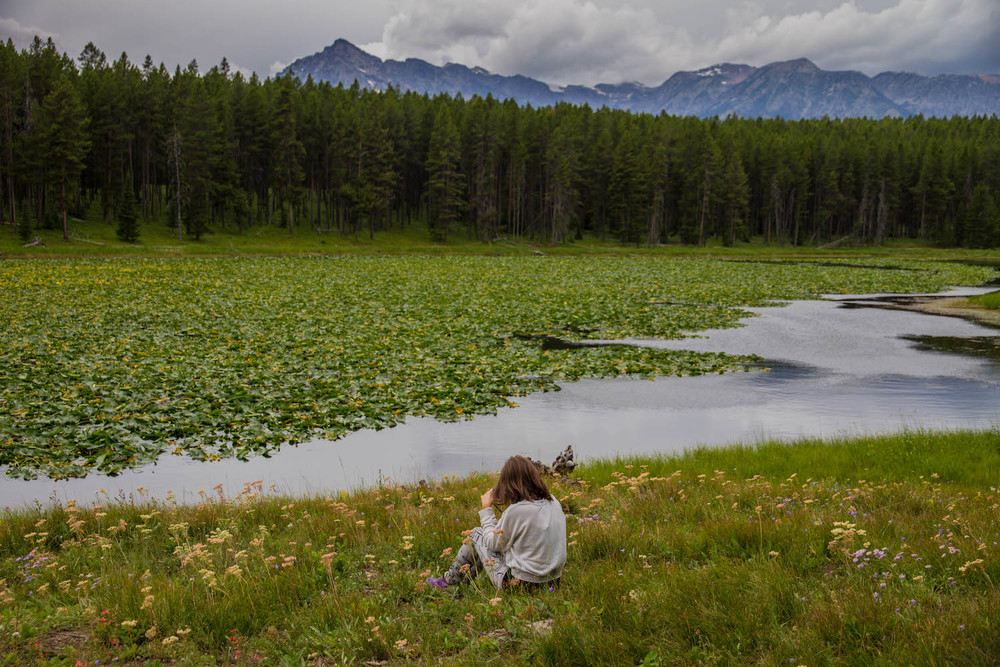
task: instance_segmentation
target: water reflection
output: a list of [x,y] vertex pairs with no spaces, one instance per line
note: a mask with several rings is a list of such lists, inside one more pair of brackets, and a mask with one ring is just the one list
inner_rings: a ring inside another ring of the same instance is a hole
[[518,452],[549,461],[569,443],[581,458],[634,454],[675,453],[694,446],[807,436],[829,436],[919,428],[989,427],[1000,422],[1000,363],[988,357],[969,354],[969,345],[954,345],[942,352],[928,341],[944,338],[975,338],[977,347],[996,345],[997,331],[955,318],[873,308],[840,308],[837,300],[794,302],[784,307],[757,308],[742,328],[709,332],[706,337],[676,341],[642,341],[651,346],[762,355],[769,370],[687,378],[585,380],[565,385],[563,390],[519,399],[520,407],[470,421],[446,424],[427,419],[411,419],[395,429],[357,432],[337,442],[319,440],[283,449],[272,457],[204,463],[166,455],[157,464],[113,478],[98,476],[64,482],[5,480],[0,484],[0,505],[13,505],[55,497],[85,502],[131,492],[141,485],[157,498],[172,490],[181,501],[193,501],[220,482],[231,496],[246,482],[259,479],[280,493],[325,493],[372,484],[385,477],[405,482],[497,468],[510,453]]

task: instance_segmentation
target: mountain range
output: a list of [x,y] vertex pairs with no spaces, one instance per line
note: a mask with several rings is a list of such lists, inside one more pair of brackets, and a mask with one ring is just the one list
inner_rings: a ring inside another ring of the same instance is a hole
[[761,67],[726,63],[691,72],[677,72],[655,88],[638,83],[555,86],[522,75],[504,76],[454,63],[438,66],[419,59],[383,60],[340,38],[320,52],[296,60],[281,73],[348,86],[357,81],[361,87],[379,90],[392,86],[400,90],[436,94],[492,96],[534,106],[550,106],[561,102],[649,113],[705,117],[734,115],[742,117],[778,117],[786,119],[864,117],[904,117],[918,114],[941,117],[1000,114],[1000,74],[922,76],[903,72],[884,72],[872,78],[858,71],[827,71],[805,58],[772,63]]

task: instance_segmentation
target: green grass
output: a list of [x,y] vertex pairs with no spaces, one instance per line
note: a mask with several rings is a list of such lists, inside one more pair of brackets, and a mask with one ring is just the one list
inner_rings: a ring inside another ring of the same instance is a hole
[[934,291],[952,284],[976,284],[996,275],[986,268],[951,263],[875,258],[755,261],[667,257],[521,257],[371,255],[307,257],[70,258],[55,260],[0,260],[0,463],[9,475],[81,476],[94,469],[108,473],[149,463],[167,452],[201,459],[244,457],[319,436],[335,438],[359,429],[391,427],[409,415],[455,420],[515,406],[512,398],[584,377],[690,375],[741,370],[747,358],[617,345],[579,349],[544,349],[541,336],[577,339],[673,338],[710,328],[737,326],[746,306],[831,292]]
[[206,497],[196,506],[177,506],[171,499],[149,500],[142,491],[85,508],[71,503],[6,511],[0,533],[0,664],[52,663],[281,664],[401,663],[440,664],[834,664],[996,664],[1000,602],[996,480],[1000,478],[1000,430],[978,432],[922,433],[695,451],[679,457],[587,462],[569,480],[552,484],[568,513],[569,559],[561,585],[551,592],[496,594],[484,584],[441,592],[421,584],[428,573],[440,573],[476,516],[478,496],[493,480],[483,473],[417,488],[385,486],[332,497],[271,498],[251,483],[237,498]]
[[527,239],[500,239],[490,242],[468,240],[462,230],[450,234],[447,242],[433,242],[425,224],[414,220],[401,229],[379,232],[370,240],[367,230],[359,230],[357,237],[336,232],[321,232],[309,227],[298,227],[293,235],[278,226],[257,226],[240,233],[231,222],[224,229],[217,225],[197,242],[185,237],[178,241],[177,233],[162,220],[140,223],[141,233],[137,243],[125,243],[116,238],[115,225],[102,221],[96,203],[84,219],[69,218],[69,241],[63,240],[61,230],[34,230],[32,236],[39,236],[46,245],[26,248],[9,221],[0,224],[0,258],[117,257],[208,257],[352,254],[456,254],[523,256],[540,252],[553,255],[621,255],[767,257],[903,257],[939,260],[959,260],[994,265],[1000,264],[1000,253],[996,250],[967,250],[939,248],[911,239],[892,240],[883,245],[858,247],[843,244],[830,248],[812,246],[766,245],[759,239],[726,247],[713,238],[702,249],[673,242],[657,248],[623,246],[611,238],[601,239],[591,236],[556,246]]
[[1000,291],[982,295],[969,297],[968,301],[977,306],[995,310],[1000,308]]

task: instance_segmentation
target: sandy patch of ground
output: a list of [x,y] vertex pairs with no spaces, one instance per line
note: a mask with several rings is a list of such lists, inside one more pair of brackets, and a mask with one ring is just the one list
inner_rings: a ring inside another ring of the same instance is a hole
[[1000,328],[1000,310],[986,308],[970,303],[965,297],[943,298],[923,298],[917,297],[912,302],[895,304],[898,308],[938,315],[960,317],[993,327]]

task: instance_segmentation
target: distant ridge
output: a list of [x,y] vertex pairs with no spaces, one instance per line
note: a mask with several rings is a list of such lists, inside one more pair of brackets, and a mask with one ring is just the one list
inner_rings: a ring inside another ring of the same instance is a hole
[[364,88],[383,90],[391,86],[407,92],[492,97],[543,107],[561,102],[650,113],[705,117],[730,115],[788,119],[865,117],[878,118],[917,115],[944,117],[1000,114],[1000,74],[922,76],[914,73],[886,72],[871,78],[858,71],[826,71],[804,58],[758,66],[724,63],[693,72],[677,72],[660,85],[652,88],[639,83],[555,86],[523,76],[504,76],[452,63],[439,67],[419,59],[381,60],[343,39],[339,39],[316,54],[297,59],[282,72],[306,78],[350,86],[356,81]]

